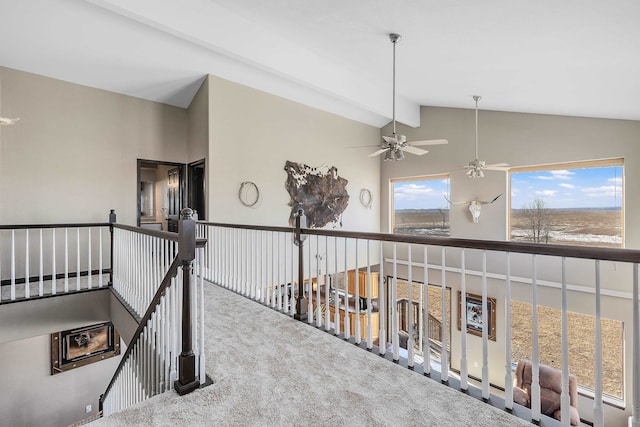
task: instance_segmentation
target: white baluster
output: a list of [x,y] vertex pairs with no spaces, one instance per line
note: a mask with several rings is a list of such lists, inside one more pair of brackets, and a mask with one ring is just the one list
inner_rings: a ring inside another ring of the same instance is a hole
[[25,231],[25,283],[24,288],[25,298],[30,298],[30,282],[29,277],[30,279],[29,264],[29,231],[27,228]]
[[16,270],[15,272],[16,267],[16,263],[15,256],[16,258],[15,249],[16,251],[15,244],[15,230],[11,229],[11,264],[10,269],[11,267],[10,288],[10,300],[16,300]]
[[505,324],[505,358],[506,362],[505,367],[505,408],[510,411],[513,409],[513,390],[512,367],[512,342],[511,319],[511,280],[510,257],[510,253],[506,252],[506,280],[505,303],[506,307]]
[[447,333],[446,304],[446,247],[441,247],[441,299],[442,321],[442,337],[441,360],[441,381],[446,383],[448,380],[449,357],[447,347]]
[[391,286],[391,302],[390,300],[391,308],[391,338],[393,350],[393,361],[399,361],[399,347],[398,324],[397,301],[397,245],[395,241],[393,244],[393,274]]
[[334,239],[334,254],[335,258],[334,271],[334,276],[336,280],[334,291],[335,291],[334,300],[335,307],[334,314],[334,320],[335,328],[334,326],[335,335],[340,335],[340,326],[339,303],[339,297],[338,274],[338,249],[337,236]]
[[92,234],[90,226],[88,229],[88,272],[87,277],[88,289],[92,289]]
[[488,345],[489,323],[489,316],[490,314],[487,309],[488,306],[487,301],[487,282],[486,259],[486,251],[483,250],[482,257],[482,318],[483,324],[482,330],[483,354],[482,377],[482,395],[483,399],[488,400],[490,396],[489,389],[490,382],[488,360]]
[[358,248],[358,239],[355,239],[355,281],[354,285],[355,289],[355,312],[356,310],[355,319],[356,319],[355,326],[355,343],[360,345],[361,339],[361,335],[360,308],[359,278]]
[[99,283],[98,284],[101,289],[103,286],[103,246],[102,233],[103,229],[99,227],[99,255],[98,253],[99,261],[99,280],[98,278]]
[[329,274],[329,243],[328,236],[325,236],[325,308],[324,312],[325,326],[325,330],[328,331],[330,330],[331,319],[330,312],[330,289],[331,285],[330,281],[332,280]]
[[371,279],[371,272],[370,249],[370,240],[366,240],[367,260],[367,284],[366,282],[367,296],[367,349],[370,350],[373,348],[372,329],[372,300],[371,296],[372,292]]
[[[601,325],[601,287],[600,260],[595,260],[595,267],[596,282],[595,291],[595,307],[596,311],[595,322],[595,343],[594,372],[595,382],[594,405],[594,427],[604,427],[603,400],[602,373],[602,348]],[[567,412],[567,421],[569,418],[569,398],[568,395],[563,403],[562,409]],[[567,392],[568,390],[568,368],[567,370]]]
[[316,280],[316,326],[319,327],[322,325],[322,310],[320,296],[320,259],[318,258],[319,254],[319,236],[316,236],[316,276],[315,274]]
[[532,339],[532,370],[531,399],[531,412],[532,420],[537,423],[539,422],[541,417],[540,398],[539,371],[539,356],[538,327],[537,304],[537,282],[536,259],[536,255],[532,255]]
[[310,325],[313,321],[313,303],[312,280],[312,257],[311,253],[312,245],[312,236],[309,236],[308,239],[307,250],[308,248],[308,271],[309,277],[305,287],[306,291],[308,305],[307,310],[308,315],[307,317],[307,321]]
[[[428,247],[423,245],[423,320],[424,335],[423,342],[423,369],[425,375],[430,375],[431,369],[431,354],[430,347],[429,324],[429,301],[428,286],[429,282],[428,259]],[[382,293],[380,293],[381,297]]]
[[408,326],[408,338],[407,342],[408,358],[408,365],[409,369],[413,369],[414,365],[414,345],[413,330],[414,326],[413,321],[413,292],[412,268],[413,270],[412,261],[412,248],[411,244],[407,244],[408,256],[408,302],[407,306]]
[[42,229],[39,229],[39,290],[38,295],[43,297],[44,291],[44,258],[43,237],[43,233]]
[[199,293],[200,315],[198,320],[200,329],[199,355],[200,367],[200,384],[204,384],[206,382],[206,378],[205,363],[206,359],[204,345],[205,336],[204,331],[204,319],[205,315],[204,306],[204,274],[203,265],[201,265],[201,276],[199,282]]
[[56,278],[57,280],[56,267],[56,245],[55,240],[56,232],[55,228],[52,228],[52,295],[57,293],[57,283]]
[[386,321],[385,302],[387,295],[384,284],[385,280],[384,271],[384,247],[382,242],[380,242],[379,247],[380,273],[379,271],[379,297],[378,301],[379,305],[379,309],[378,309],[380,318],[379,321],[379,352],[382,356],[386,354],[386,332],[385,327]]
[[76,241],[77,239],[76,246],[76,286],[77,290],[81,290],[81,256],[80,252],[81,248],[80,241],[80,228],[77,228],[76,233]]
[[348,274],[348,259],[347,261],[348,253],[348,240],[346,237],[344,240],[345,245],[344,246],[344,291],[345,295],[344,312],[344,338],[349,340],[351,330],[350,326],[349,307],[349,290],[348,283],[349,285]]
[[467,311],[466,288],[466,275],[465,254],[465,250],[461,249],[461,265],[460,298],[461,298],[460,311],[459,315],[461,320],[461,354],[460,369],[461,373],[460,386],[461,390],[466,392],[468,388],[468,375],[467,352]]

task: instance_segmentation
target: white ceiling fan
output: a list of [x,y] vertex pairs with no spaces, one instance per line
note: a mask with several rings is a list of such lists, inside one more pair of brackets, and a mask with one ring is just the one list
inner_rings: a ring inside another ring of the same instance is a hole
[[393,122],[393,134],[390,136],[382,136],[384,141],[379,147],[379,149],[369,155],[370,158],[385,153],[384,160],[389,161],[393,160],[396,161],[405,159],[404,152],[411,153],[417,155],[422,155],[429,152],[416,146],[448,144],[447,139],[423,140],[419,141],[407,142],[405,135],[398,135],[396,131],[395,106],[396,96],[396,86],[395,82],[396,70],[396,44],[401,38],[400,34],[390,33],[389,37],[393,45],[393,108],[392,112]]
[[475,102],[475,159],[469,162],[464,168],[467,169],[466,175],[472,178],[480,178],[484,177],[484,170],[507,170],[510,164],[504,163],[486,164],[485,161],[479,160],[478,149],[478,102],[482,97],[474,94],[473,98]]

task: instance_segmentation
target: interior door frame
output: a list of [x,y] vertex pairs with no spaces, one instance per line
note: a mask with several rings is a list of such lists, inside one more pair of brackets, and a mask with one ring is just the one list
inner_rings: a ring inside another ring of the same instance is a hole
[[143,164],[154,165],[162,165],[180,168],[179,177],[180,206],[185,207],[186,205],[186,175],[187,165],[183,163],[143,159],[137,158],[137,171],[136,186],[137,190],[136,195],[136,224],[139,228],[141,224],[141,189],[140,185],[141,177],[141,169]]
[[195,198],[195,193],[196,189],[194,184],[193,186],[193,169],[203,165],[204,173],[202,186],[203,196],[202,194],[203,202],[202,210],[198,210],[198,216],[200,220],[206,219],[208,213],[207,210],[207,196],[206,189],[207,191],[206,182],[207,182],[206,178],[207,174],[206,165],[206,157],[197,161],[192,162],[187,165],[187,177],[188,199],[189,204],[192,209],[194,209],[193,203]]

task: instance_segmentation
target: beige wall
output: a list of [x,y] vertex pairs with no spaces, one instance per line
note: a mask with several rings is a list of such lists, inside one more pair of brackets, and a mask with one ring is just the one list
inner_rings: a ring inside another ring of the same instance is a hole
[[[1,425],[17,427],[40,426],[67,426],[97,413],[99,396],[104,392],[122,356],[115,357],[55,375],[50,375],[50,335],[42,335],[23,340],[0,344],[0,365],[11,369],[3,369],[2,378],[0,382],[0,412],[2,416]],[[85,412],[86,405],[92,405],[90,414]]]
[[[343,216],[344,230],[363,231],[379,231],[380,169],[378,160],[367,157],[368,149],[350,149],[345,147],[378,144],[380,139],[379,129],[330,114],[272,95],[218,78],[210,76],[210,126],[211,138],[209,150],[209,219],[218,222],[287,226],[290,210],[288,203],[290,198],[285,188],[286,173],[284,167],[287,160],[317,167],[324,165],[337,167],[339,175],[348,180],[347,190],[350,196],[349,205]],[[240,183],[252,180],[259,188],[263,198],[256,209],[243,206],[238,199]],[[369,210],[359,204],[359,193],[364,187],[373,191],[373,207]]]
[[[10,304],[0,305],[0,364],[3,368],[0,384],[0,411],[3,415],[0,425],[15,426],[38,426],[42,425],[65,426],[97,413],[99,396],[104,392],[120,360],[120,356],[55,375],[51,375],[51,353],[50,334],[56,332],[111,320],[114,310],[122,310],[120,303],[112,299],[111,291],[104,290]],[[118,325],[126,321],[126,314],[120,314]],[[85,413],[85,405],[92,405],[92,413]]]
[[18,125],[9,127],[5,126],[0,131],[0,224],[106,221],[110,209],[116,209],[119,223],[136,224],[136,158],[183,163],[187,161],[187,111],[182,109],[6,68],[0,67],[1,105],[3,114],[22,117]]
[[[487,111],[479,111],[479,158],[489,163],[506,162],[513,166],[525,166],[622,157],[625,161],[625,206],[626,214],[625,235],[627,248],[640,248],[640,223],[633,220],[640,211],[640,121],[629,121]],[[421,107],[421,127],[413,129],[400,124],[398,132],[406,135],[409,140],[444,138],[450,140],[448,145],[430,147],[430,153],[421,157],[410,155],[402,162],[383,162],[381,172],[382,205],[381,210],[382,230],[388,230],[389,218],[389,179],[449,172],[457,168],[451,175],[451,196],[453,200],[471,200],[475,198],[492,198],[501,193],[505,196],[492,205],[484,207],[479,223],[474,225],[464,207],[455,206],[451,208],[451,237],[498,239],[506,238],[508,204],[506,194],[508,176],[506,172],[488,171],[485,179],[468,179],[460,168],[474,158],[474,111],[465,109]],[[383,134],[389,134],[391,128],[387,125],[383,130]]]

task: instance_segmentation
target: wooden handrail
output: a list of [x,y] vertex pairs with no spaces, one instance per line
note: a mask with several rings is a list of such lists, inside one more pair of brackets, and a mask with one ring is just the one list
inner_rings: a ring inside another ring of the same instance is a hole
[[101,410],[105,398],[113,386],[119,374],[133,349],[133,344],[138,340],[151,316],[155,311],[160,302],[161,297],[164,295],[166,290],[169,286],[172,278],[176,276],[178,267],[181,263],[179,258],[179,254],[177,254],[154,296],[139,324],[131,340],[128,344],[125,352],[122,357],[120,362],[105,392],[100,396],[99,403]]
[[112,224],[108,223],[78,223],[56,224],[28,224],[6,225],[0,225],[0,230],[23,229],[40,229],[63,228],[78,228],[101,227],[107,227]]
[[295,232],[295,228],[293,227],[262,226],[256,225],[250,225],[232,224],[222,223],[206,222],[200,221],[196,224],[203,225],[219,227],[241,229],[247,229],[261,231],[265,231],[282,232],[291,233]]
[[[311,235],[381,241],[425,245],[454,247],[459,248],[530,254],[611,261],[636,263],[640,263],[640,250],[564,245],[556,245],[503,241],[421,236],[366,232],[355,232],[334,230],[301,228],[301,233],[305,235]],[[223,223],[199,222],[199,224],[230,228],[259,230],[279,232],[295,233],[295,227],[281,227],[250,225],[227,224]]]

